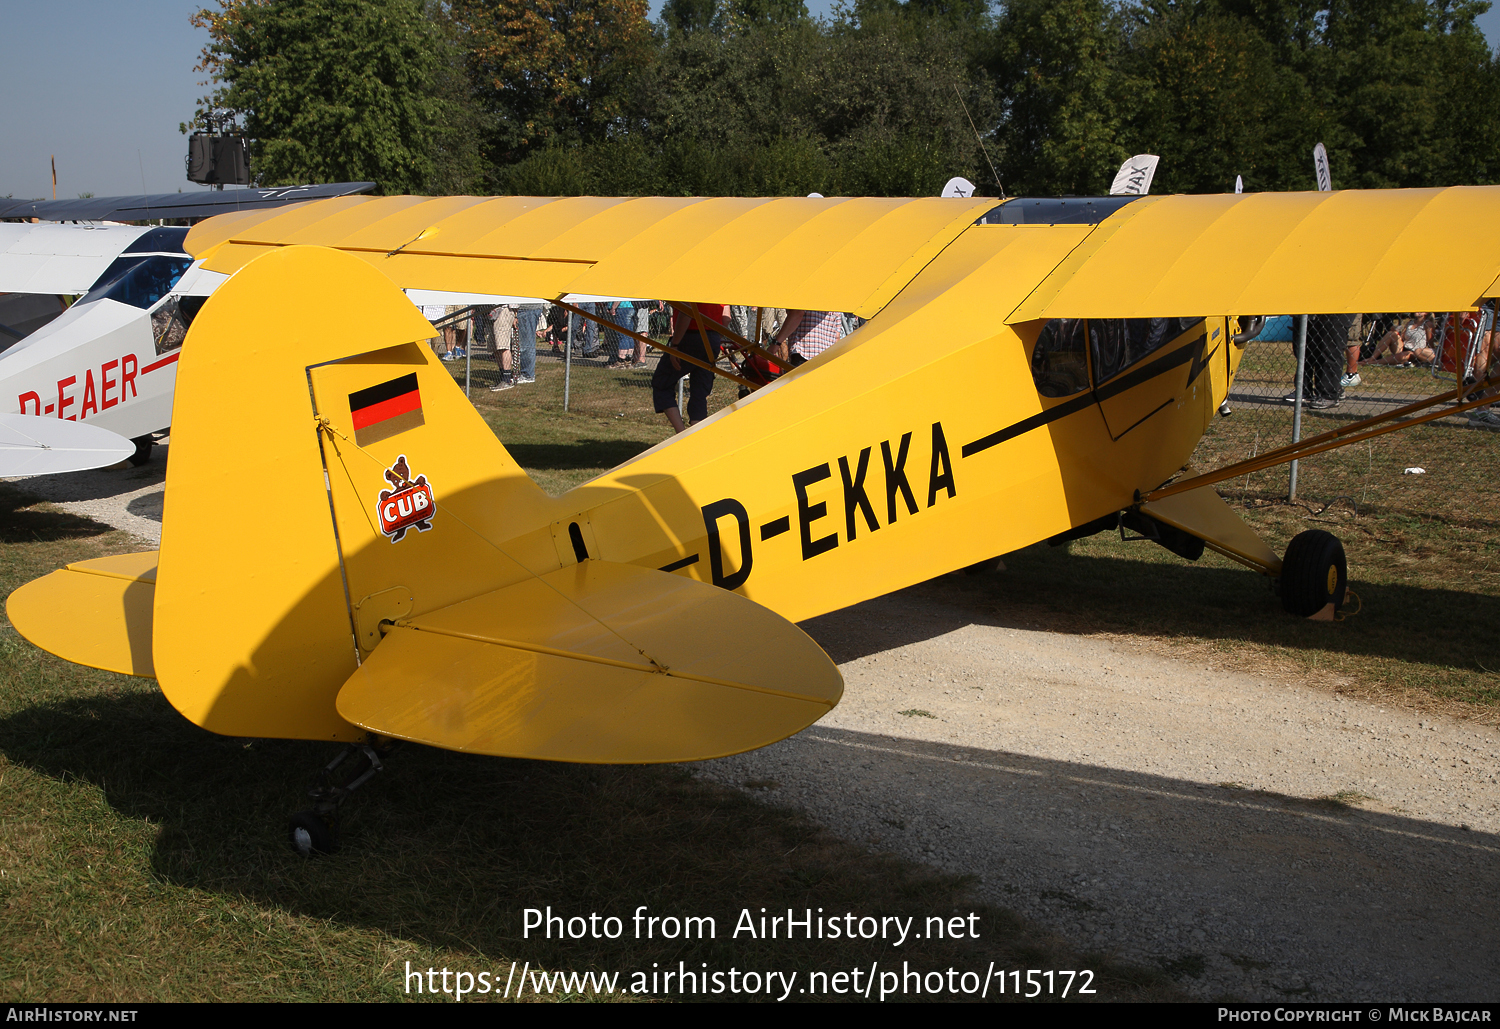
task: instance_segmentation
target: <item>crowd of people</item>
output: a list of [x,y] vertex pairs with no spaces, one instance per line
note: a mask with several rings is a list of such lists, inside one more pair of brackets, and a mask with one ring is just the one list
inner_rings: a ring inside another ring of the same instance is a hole
[[[1302,402],[1306,409],[1325,410],[1338,407],[1345,397],[1345,390],[1362,386],[1361,365],[1381,365],[1399,368],[1428,367],[1443,360],[1443,350],[1479,332],[1477,317],[1458,315],[1450,319],[1427,311],[1409,314],[1345,315],[1316,315],[1308,317]],[[1484,331],[1474,341],[1474,359],[1462,370],[1471,386],[1487,379],[1492,354],[1500,347],[1499,331]],[[1484,424],[1500,426],[1500,411],[1487,407],[1470,412],[1470,419]],[[1294,390],[1283,398],[1286,403],[1296,402],[1298,392]]]
[[[606,367],[624,369],[645,367],[648,340],[667,339],[651,380],[654,408],[678,432],[707,416],[708,399],[717,376],[712,369],[726,353],[738,377],[761,386],[832,347],[861,322],[846,313],[713,304],[635,300],[580,301],[574,304],[548,303],[485,305],[471,308],[424,307],[424,315],[441,328],[431,344],[445,360],[464,359],[472,342],[492,351],[500,377],[491,390],[497,392],[534,382],[537,347],[549,347],[556,356],[571,342],[582,359],[606,358]],[[687,377],[686,421],[678,407],[677,384]],[[452,319],[451,314],[472,309],[472,319]],[[471,324],[475,340],[467,338]]]

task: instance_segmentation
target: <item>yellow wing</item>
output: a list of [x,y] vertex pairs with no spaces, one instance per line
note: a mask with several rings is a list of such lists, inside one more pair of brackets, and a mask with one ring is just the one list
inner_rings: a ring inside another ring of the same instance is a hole
[[[1004,221],[994,199],[786,198],[491,198],[348,197],[206,220],[191,231],[186,246],[212,270],[230,274],[258,255],[286,244],[318,244],[356,254],[403,287],[547,297],[573,292],[849,311],[868,318],[878,312],[939,254],[966,232],[1016,234],[1046,251],[1079,232],[1079,224],[974,224]],[[1500,238],[1474,229],[1500,216],[1500,187],[1452,187],[1437,189],[1144,197],[1106,217],[1009,312],[1010,324],[1055,317],[1140,317],[1281,312],[1311,313],[1465,309],[1500,290]]]
[[792,198],[441,198],[343,198],[226,222],[210,219],[191,230],[185,246],[212,270],[230,274],[267,249],[293,244],[313,244],[350,252],[366,260],[403,287],[550,297],[568,293],[647,297],[849,311],[865,316],[875,313],[944,248],[998,202],[991,200],[857,198],[832,200]]
[[1047,276],[1007,320],[1013,323],[1062,317],[1124,318],[1218,314],[1323,313],[1467,310],[1495,292],[1500,266],[1500,237],[1477,227],[1493,225],[1500,214],[1500,187],[1452,187],[1429,189],[1147,197],[1119,209]]

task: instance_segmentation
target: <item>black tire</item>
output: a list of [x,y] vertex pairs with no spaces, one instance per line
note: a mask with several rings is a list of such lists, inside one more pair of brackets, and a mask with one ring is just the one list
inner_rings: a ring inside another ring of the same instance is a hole
[[1299,617],[1308,617],[1324,609],[1331,601],[1336,611],[1342,606],[1346,596],[1347,568],[1344,550],[1337,537],[1324,530],[1309,530],[1296,535],[1287,548],[1279,581],[1279,590],[1284,610]]
[[304,857],[310,857],[316,854],[330,854],[338,849],[337,831],[312,810],[296,813],[289,819],[288,840],[294,850]]
[[136,447],[135,453],[127,459],[132,466],[140,467],[150,460],[155,443],[153,436],[147,435],[130,440]]

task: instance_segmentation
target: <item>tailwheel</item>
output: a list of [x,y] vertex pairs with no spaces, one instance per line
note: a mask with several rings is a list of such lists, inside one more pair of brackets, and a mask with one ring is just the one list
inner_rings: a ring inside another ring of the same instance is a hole
[[1320,620],[1332,620],[1345,600],[1347,581],[1347,567],[1343,545],[1333,534],[1322,530],[1307,530],[1294,537],[1286,551],[1278,587],[1284,609],[1293,615]]
[[338,823],[339,812],[345,800],[384,768],[381,758],[396,748],[400,741],[373,736],[368,742],[348,745],[324,767],[316,785],[308,792],[314,806],[292,815],[288,821],[289,842],[294,850],[303,857],[333,853],[339,846]]
[[292,815],[289,820],[289,841],[295,851],[304,857],[310,857],[316,854],[331,854],[338,848],[338,838],[336,825],[325,821],[316,811],[310,809]]

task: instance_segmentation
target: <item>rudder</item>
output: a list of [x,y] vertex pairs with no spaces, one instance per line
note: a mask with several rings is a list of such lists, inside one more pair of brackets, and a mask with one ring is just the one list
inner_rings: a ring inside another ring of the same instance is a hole
[[[519,561],[501,552],[497,543],[549,523],[551,502],[514,462],[425,344],[433,329],[392,282],[358,258],[322,248],[290,247],[269,253],[242,269],[205,304],[183,346],[173,420],[172,449],[153,617],[155,666],[164,694],[189,719],[215,733],[352,740],[362,731],[337,715],[334,697],[357,666],[360,606],[367,616],[425,612],[548,569],[546,552]],[[383,492],[398,497],[390,519],[382,520]],[[435,513],[419,526],[418,502],[434,504]]]

